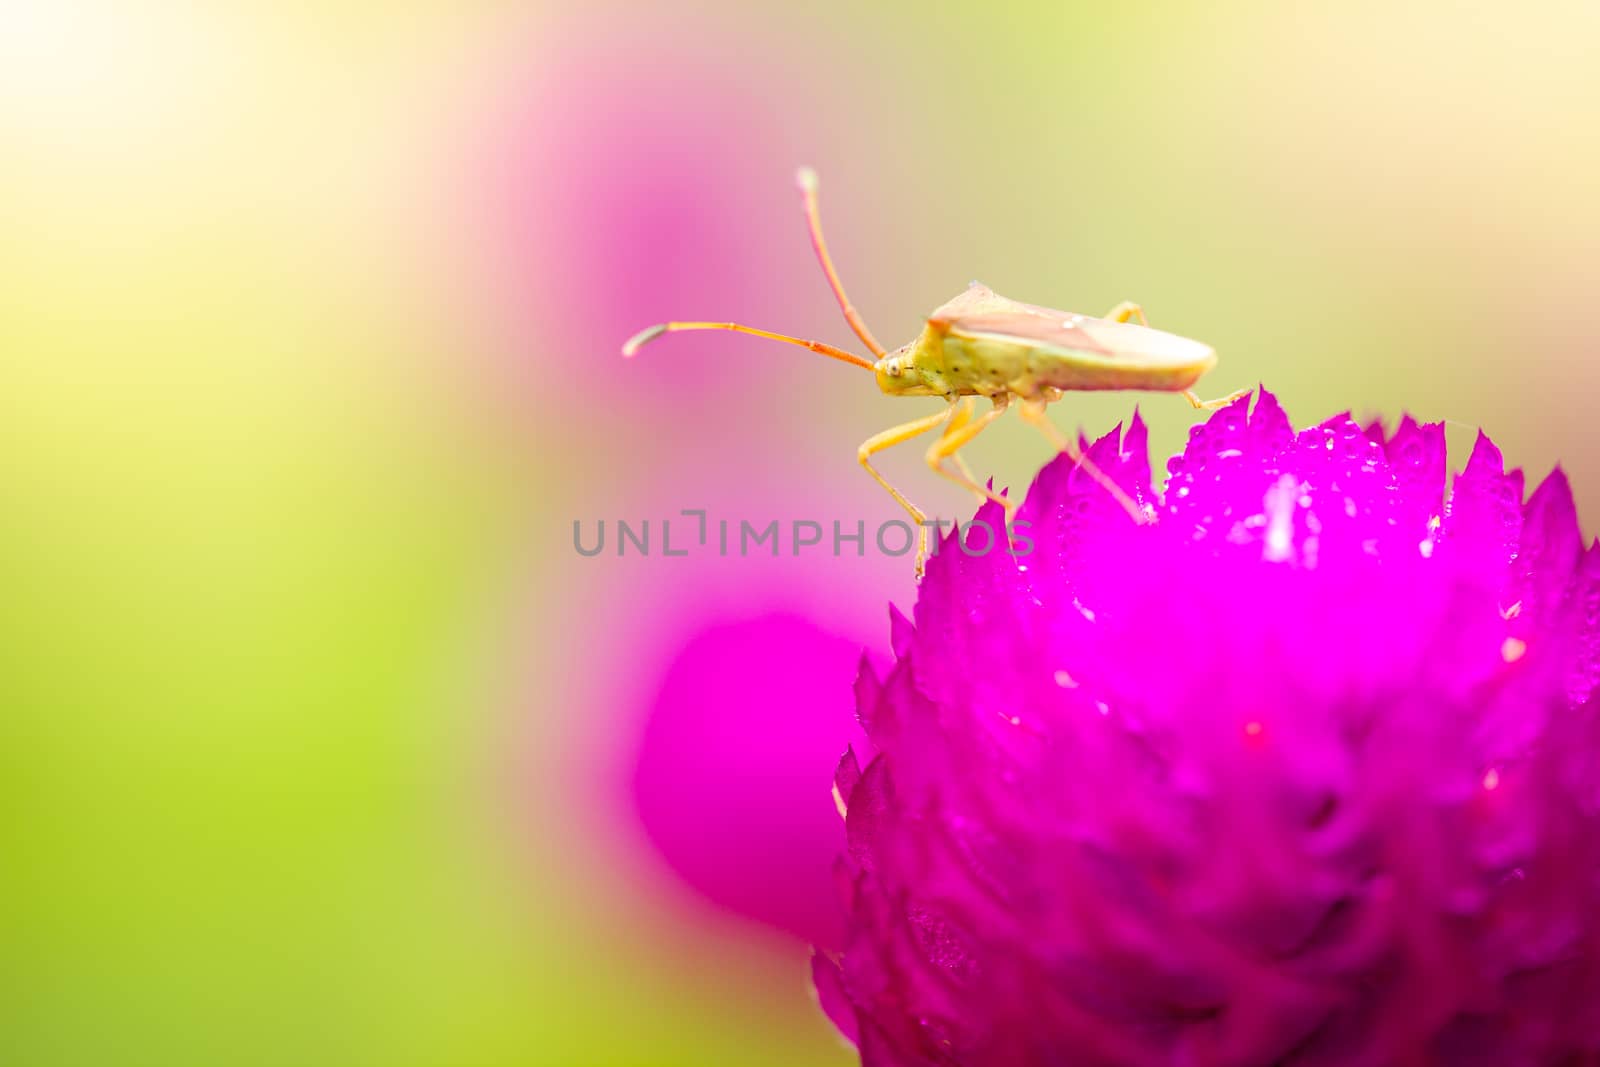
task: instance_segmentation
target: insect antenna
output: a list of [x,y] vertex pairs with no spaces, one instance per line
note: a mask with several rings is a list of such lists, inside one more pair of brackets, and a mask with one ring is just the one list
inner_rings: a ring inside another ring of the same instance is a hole
[[873,336],[847,297],[827,249],[822,231],[818,203],[818,178],[814,170],[804,166],[797,172],[796,181],[802,193],[805,213],[812,244],[831,288],[851,329],[875,356],[881,357],[887,354],[886,350]]
[[645,344],[667,333],[696,330],[727,330],[766,338],[801,347],[836,360],[869,370],[875,369],[873,362],[855,354],[819,341],[803,339],[730,322],[668,322],[647,327],[629,339],[622,347],[623,356],[631,358]]

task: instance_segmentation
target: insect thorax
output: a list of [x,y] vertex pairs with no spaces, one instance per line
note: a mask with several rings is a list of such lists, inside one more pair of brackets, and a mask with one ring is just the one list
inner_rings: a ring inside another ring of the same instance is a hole
[[1030,345],[1013,343],[997,338],[966,337],[952,334],[939,324],[928,323],[917,340],[881,358],[876,367],[880,389],[887,394],[913,396],[991,395],[1016,390],[1030,380]]

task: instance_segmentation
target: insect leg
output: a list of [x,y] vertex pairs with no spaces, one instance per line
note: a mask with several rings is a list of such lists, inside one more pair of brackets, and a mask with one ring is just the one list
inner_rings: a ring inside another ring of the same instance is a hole
[[1141,305],[1130,301],[1123,301],[1115,306],[1102,317],[1107,320],[1119,322],[1127,322],[1136,317],[1141,325],[1149,325]]
[[902,443],[932,429],[940,423],[952,418],[957,406],[953,403],[948,409],[886,429],[863,442],[858,449],[858,461],[867,471],[910,515],[918,527],[918,549],[915,566],[916,574],[920,580],[924,572],[928,548],[927,515],[876,470],[870,460],[871,456],[894,445]]
[[1002,393],[994,398],[994,408],[968,423],[964,417],[960,422],[954,417],[936,442],[929,449],[925,457],[930,468],[940,475],[977,494],[980,498],[998,503],[1005,510],[1008,522],[1014,513],[1017,503],[978,484],[964,464],[959,473],[945,466],[945,459],[959,458],[957,452],[1004,412],[1009,404],[1010,394]]
[[1193,391],[1185,390],[1181,394],[1195,409],[1212,411],[1222,408],[1251,393],[1252,389],[1242,389],[1220,398],[1208,401],[1202,401]]
[[1141,524],[1151,521],[1151,515],[1131,498],[1119,485],[1103,473],[1078,447],[1071,439],[1061,434],[1046,414],[1046,402],[1041,400],[1024,400],[1021,405],[1020,418],[1038,428],[1058,451],[1066,454],[1117,501],[1135,522]]
[[[952,433],[971,421],[975,412],[976,402],[976,397],[968,397],[959,412],[953,415],[944,432],[946,434]],[[958,468],[968,481],[975,482],[976,478],[964,458],[958,453],[950,457],[956,464]],[[980,493],[979,498],[980,504],[988,498]]]

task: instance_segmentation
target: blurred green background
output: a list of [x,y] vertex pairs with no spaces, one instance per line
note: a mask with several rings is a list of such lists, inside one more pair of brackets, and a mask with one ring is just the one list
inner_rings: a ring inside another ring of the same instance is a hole
[[[818,167],[834,254],[857,305],[886,343],[910,339],[922,315],[976,277],[1014,298],[1093,313],[1132,297],[1158,325],[1212,342],[1223,358],[1205,393],[1267,383],[1302,424],[1345,410],[1482,424],[1531,475],[1564,464],[1592,529],[1600,487],[1596,341],[1600,336],[1600,8],[1592,3],[845,4],[291,5],[23,1],[0,7],[0,661],[3,665],[0,1062],[20,1064],[843,1064],[852,1060],[809,999],[802,947],[708,906],[672,880],[601,798],[629,749],[636,713],[701,595],[739,602],[739,574],[680,582],[572,553],[572,520],[659,513],[748,485],[895,515],[854,466],[855,443],[913,414],[833,363],[733,345],[683,343],[632,374],[614,355],[623,335],[661,317],[734,317],[843,344],[849,339],[810,260],[790,181],[796,163]],[[882,602],[911,596],[906,561],[868,561],[844,570],[817,609],[881,639]],[[972,449],[975,467],[1020,485],[1045,457],[1036,437],[1008,422]],[[1159,465],[1194,421],[1180,401],[1141,398]],[[884,465],[921,498],[953,514],[961,501],[909,452]],[[1128,413],[1133,397],[1104,395],[1064,404],[1057,417],[1100,431]],[[633,227],[657,215],[708,235]]]

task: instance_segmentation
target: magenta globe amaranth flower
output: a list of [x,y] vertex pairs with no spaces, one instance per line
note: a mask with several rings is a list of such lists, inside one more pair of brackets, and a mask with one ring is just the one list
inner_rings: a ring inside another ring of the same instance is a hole
[[1101,486],[1060,458],[1040,473],[1019,513],[1037,547],[1031,555],[965,554],[948,538],[919,591],[914,624],[896,617],[893,670],[883,679],[863,668],[856,697],[873,751],[847,753],[836,777],[849,848],[838,872],[851,920],[844,952],[816,957],[818,995],[869,1065],[1563,1064],[1600,1062],[1600,727],[1592,700],[1600,641],[1600,552],[1583,550],[1567,481],[1556,471],[1523,503],[1522,480],[1482,435],[1446,501],[1443,427],[1404,421],[1391,436],[1342,416],[1298,433],[1265,391],[1198,425],[1159,497],[1152,490],[1142,423],[1095,443],[1092,460],[1160,519],[1137,526]]

